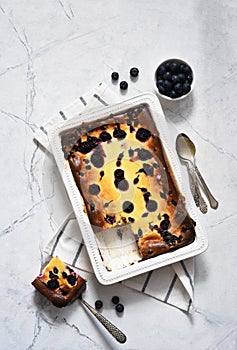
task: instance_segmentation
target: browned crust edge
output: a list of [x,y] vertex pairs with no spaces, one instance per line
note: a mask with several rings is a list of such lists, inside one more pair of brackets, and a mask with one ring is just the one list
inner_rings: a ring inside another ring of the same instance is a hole
[[86,288],[86,282],[82,277],[78,276],[77,283],[69,292],[65,297],[54,290],[50,290],[45,283],[42,282],[39,277],[36,277],[32,283],[33,286],[43,295],[49,300],[51,301],[54,306],[59,307],[59,308],[64,307],[70,304],[80,297],[80,296]]

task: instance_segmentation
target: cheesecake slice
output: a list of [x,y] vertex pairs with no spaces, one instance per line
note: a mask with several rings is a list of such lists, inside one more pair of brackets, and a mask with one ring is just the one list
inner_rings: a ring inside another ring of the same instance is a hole
[[35,278],[32,284],[38,291],[46,297],[57,307],[63,307],[68,305],[75,301],[82,293],[86,287],[86,281],[70,267],[57,257],[53,257],[49,262],[43,269],[41,273]]

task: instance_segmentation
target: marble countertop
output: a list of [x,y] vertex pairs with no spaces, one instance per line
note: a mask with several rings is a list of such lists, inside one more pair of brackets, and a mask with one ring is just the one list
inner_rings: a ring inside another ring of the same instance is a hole
[[[144,0],[134,1],[87,1],[65,0],[35,1],[1,0],[0,7],[0,82],[1,150],[3,162],[1,169],[1,253],[2,289],[0,297],[0,349],[116,349],[123,348],[128,350],[153,349],[191,349],[225,350],[237,348],[237,280],[236,257],[237,238],[236,231],[237,217],[236,204],[237,144],[236,140],[237,124],[237,30],[236,25],[237,5],[235,0],[161,1]],[[128,340],[121,346],[79,305],[74,304],[61,310],[53,307],[34,291],[31,282],[39,271],[42,259],[44,246],[55,230],[55,218],[50,215],[45,202],[42,185],[42,170],[45,159],[44,153],[33,140],[34,131],[53,114],[102,81],[124,99],[145,91],[153,91],[153,76],[155,67],[162,59],[176,56],[187,59],[194,67],[196,79],[194,91],[189,98],[173,103],[161,102],[166,118],[173,123],[178,132],[185,132],[194,140],[198,150],[197,163],[209,186],[219,202],[218,210],[209,209],[207,214],[203,216],[196,208],[196,214],[208,234],[209,244],[207,251],[195,258],[195,300],[193,313],[189,315],[182,311],[120,284],[102,286],[90,274],[86,298],[92,305],[96,299],[104,299],[103,313],[126,333]],[[119,71],[121,79],[129,82],[128,91],[122,95],[117,84],[112,84],[110,76],[113,71]],[[119,295],[125,306],[125,312],[119,317],[109,303],[114,294]],[[139,79],[135,82],[130,82],[129,71],[133,65],[140,69]]]

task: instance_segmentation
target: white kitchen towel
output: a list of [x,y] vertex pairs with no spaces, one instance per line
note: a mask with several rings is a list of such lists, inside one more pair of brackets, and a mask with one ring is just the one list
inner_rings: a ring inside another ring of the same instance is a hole
[[[149,295],[161,301],[179,308],[185,311],[191,312],[194,294],[194,259],[190,258],[185,260],[145,273],[123,281],[124,285]],[[73,212],[72,212],[65,218],[63,218],[62,223],[54,235],[45,247],[45,252],[52,256],[58,256],[68,264],[85,271],[93,272],[78,224]],[[100,83],[96,88],[81,96],[69,106],[60,111],[37,130],[34,137],[45,149],[49,150],[49,142],[48,135],[51,128],[60,123],[87,111],[121,101],[119,98],[105,83]]]

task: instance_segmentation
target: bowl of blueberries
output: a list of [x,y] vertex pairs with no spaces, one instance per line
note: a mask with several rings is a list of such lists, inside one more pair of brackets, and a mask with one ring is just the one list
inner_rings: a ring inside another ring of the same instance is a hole
[[155,82],[155,89],[158,95],[159,96],[167,100],[178,100],[182,99],[186,97],[190,94],[193,89],[194,83],[194,75],[193,70],[188,62],[178,58],[170,58],[160,63],[155,72],[154,80]]

